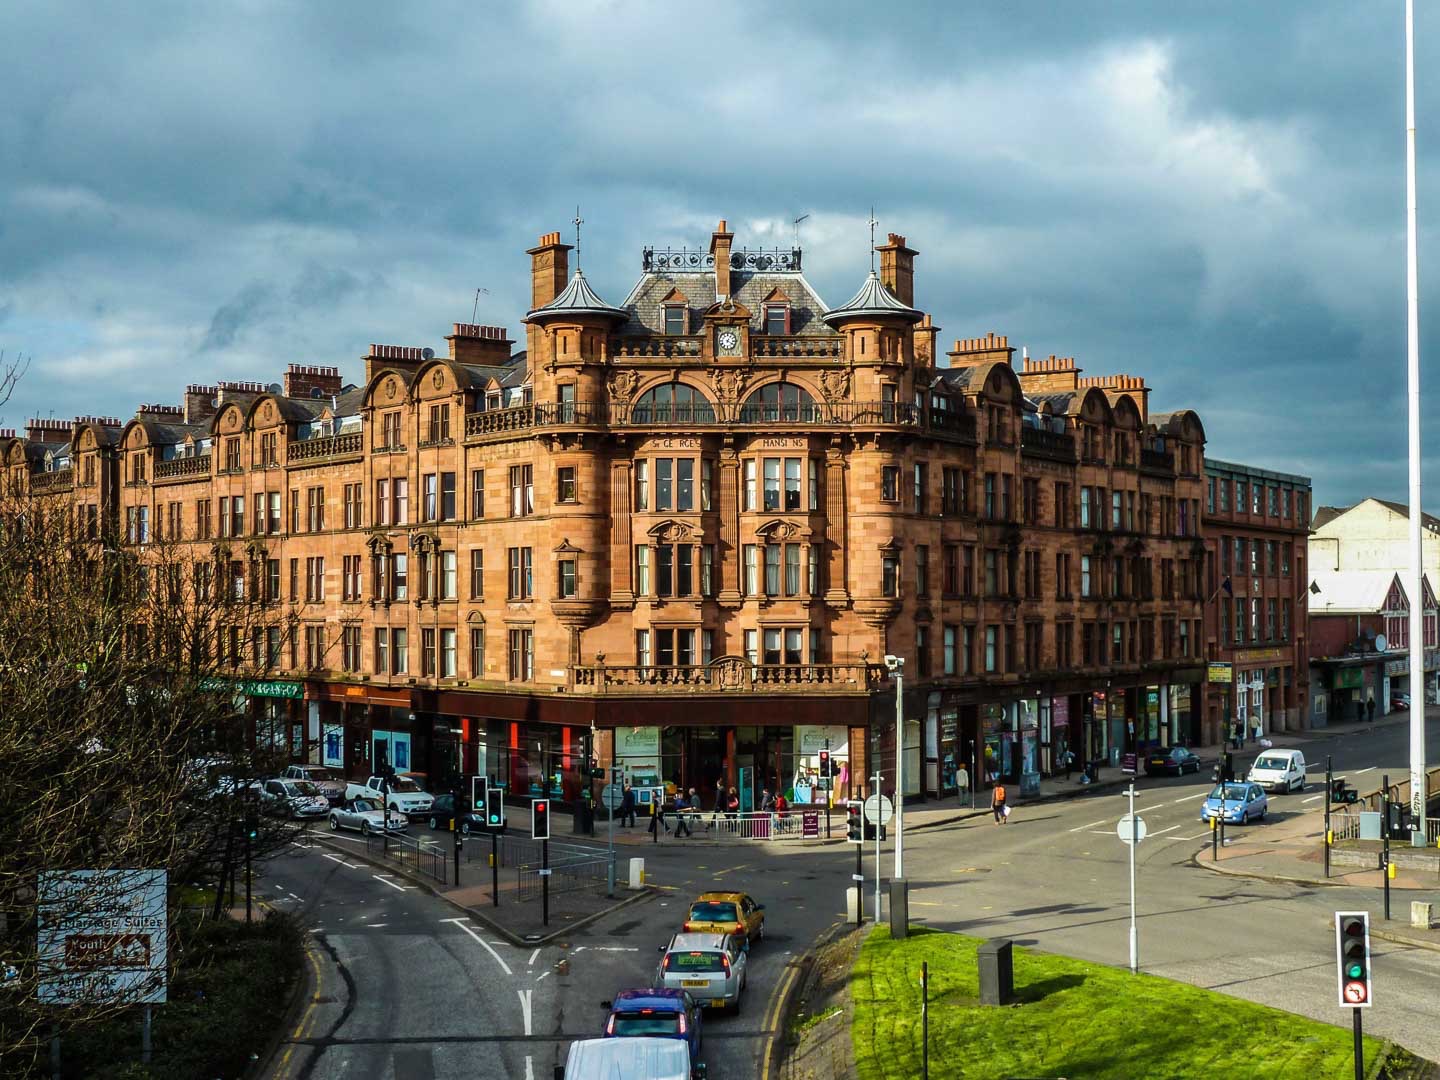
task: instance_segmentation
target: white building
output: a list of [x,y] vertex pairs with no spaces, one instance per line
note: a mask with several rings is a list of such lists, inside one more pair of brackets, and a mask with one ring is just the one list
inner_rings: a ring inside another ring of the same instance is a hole
[[[1349,507],[1321,507],[1316,511],[1308,544],[1309,562],[1312,575],[1341,571],[1391,571],[1406,576],[1409,568],[1409,515],[1407,505],[1386,500],[1368,498]],[[1433,580],[1440,580],[1440,520],[1425,513],[1422,523],[1424,572]]]

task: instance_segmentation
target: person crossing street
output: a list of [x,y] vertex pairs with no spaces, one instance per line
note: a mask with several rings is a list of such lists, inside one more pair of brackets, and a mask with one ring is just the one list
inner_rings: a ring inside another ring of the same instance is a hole
[[1009,810],[1006,800],[1006,790],[1003,784],[997,783],[992,792],[992,810],[996,824],[1008,824]]

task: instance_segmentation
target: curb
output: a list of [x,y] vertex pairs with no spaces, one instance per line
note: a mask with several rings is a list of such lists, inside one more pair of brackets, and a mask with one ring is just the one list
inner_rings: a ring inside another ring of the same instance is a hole
[[1245,870],[1224,868],[1222,864],[1204,860],[1199,857],[1206,849],[1202,848],[1190,856],[1189,862],[1192,866],[1225,876],[1245,878],[1275,883],[1292,884],[1313,887],[1341,888],[1347,887],[1343,882],[1292,877]]
[[1435,942],[1407,937],[1387,930],[1382,927],[1377,927],[1372,924],[1370,930],[1371,935],[1390,942],[1437,952],[1440,952],[1440,940]]
[[790,1006],[798,987],[802,985],[813,966],[816,955],[843,933],[849,931],[854,925],[846,921],[838,921],[821,931],[808,945],[798,964],[798,973],[776,1002],[776,1031],[768,1037],[762,1057],[762,1076],[767,1079],[772,1076],[783,1077],[785,1063],[789,1055],[790,1045],[786,1036]]
[[[313,967],[310,961],[313,945],[310,933],[306,930],[303,935],[304,944],[301,955],[301,971],[291,992],[291,998],[280,1022],[270,1037],[265,1048],[249,1065],[242,1075],[247,1080],[256,1080],[260,1077],[273,1075],[273,1063],[295,1028],[297,1020],[303,1015],[305,1005],[319,990],[313,978]],[[262,907],[275,911],[262,901]]]
[[431,881],[410,872],[406,868],[375,860],[363,853],[338,846],[323,835],[313,837],[313,842],[337,853],[361,858],[367,864],[396,874],[482,924],[517,948],[531,948],[548,944],[560,937],[591,924],[619,909],[658,895],[658,890],[653,886],[648,885],[622,900],[584,918],[537,938],[519,935],[498,923],[482,909],[469,907],[460,903],[437,889]]

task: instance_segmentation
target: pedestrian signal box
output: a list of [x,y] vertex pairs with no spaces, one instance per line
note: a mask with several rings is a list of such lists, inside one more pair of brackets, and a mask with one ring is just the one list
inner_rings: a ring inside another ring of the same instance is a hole
[[550,836],[550,799],[532,799],[532,838],[537,839],[548,840]]
[[1337,912],[1336,919],[1337,959],[1339,971],[1339,1005],[1356,1008],[1372,1005],[1368,912]]
[[860,844],[864,842],[864,827],[862,815],[862,805],[860,801],[851,800],[846,802],[847,843]]
[[503,789],[497,787],[488,789],[485,794],[485,803],[486,825],[488,829],[496,831],[503,831],[505,824],[503,797]]

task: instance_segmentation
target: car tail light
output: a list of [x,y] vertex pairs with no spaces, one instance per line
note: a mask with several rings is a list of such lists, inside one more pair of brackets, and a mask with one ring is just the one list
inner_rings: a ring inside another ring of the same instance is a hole
[[693,931],[694,924],[688,921],[683,924],[683,931],[688,933]]
[[685,1015],[682,1013],[678,1015],[678,1033],[683,1034],[687,1033],[687,1021]]
[[724,973],[727,977],[731,975],[731,963],[728,955],[722,955],[722,961]]
[[667,953],[662,962],[662,970],[669,971],[671,963],[671,956]]

